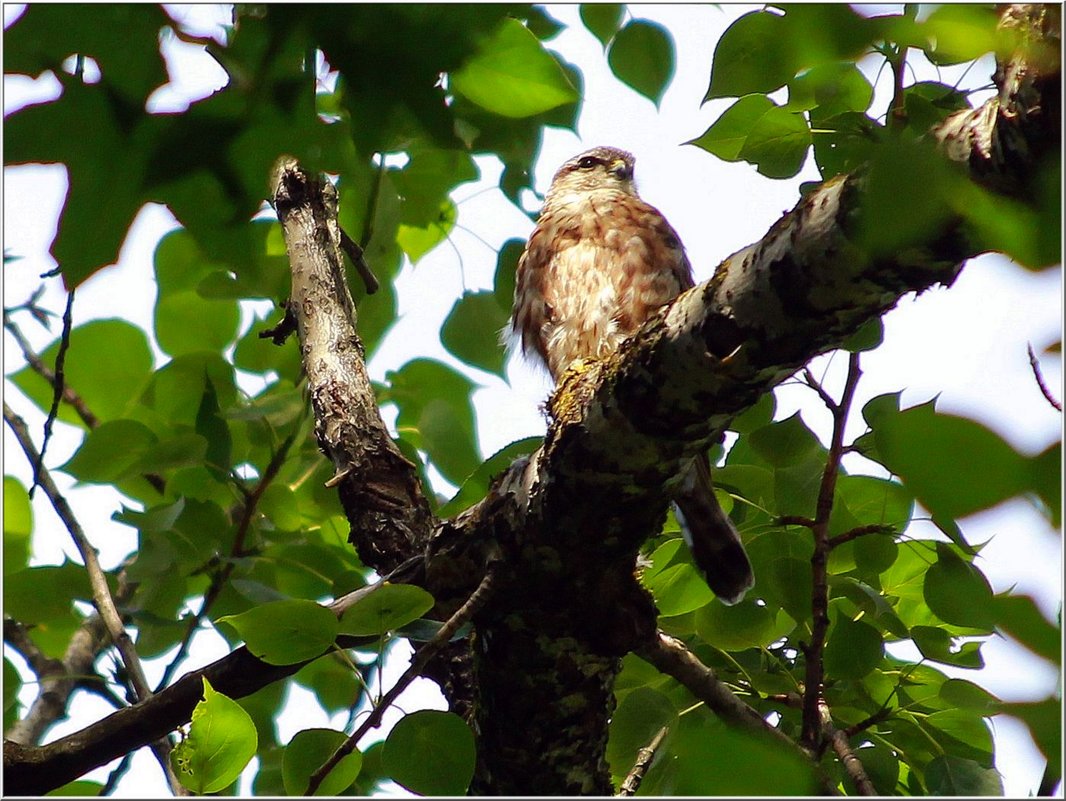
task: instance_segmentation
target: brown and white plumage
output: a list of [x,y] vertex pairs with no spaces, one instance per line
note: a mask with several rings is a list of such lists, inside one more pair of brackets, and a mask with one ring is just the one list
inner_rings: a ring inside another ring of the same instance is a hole
[[[555,174],[538,221],[517,267],[515,301],[511,324],[525,354],[544,363],[556,381],[575,360],[599,359],[616,350],[657,309],[693,285],[692,269],[676,233],[659,211],[639,198],[633,182],[634,160],[631,154],[611,147],[597,147],[568,160]],[[714,498],[706,456],[698,457],[685,473],[678,489],[679,519],[695,560],[719,598],[728,603],[738,602],[753,583],[751,568],[737,532]]]

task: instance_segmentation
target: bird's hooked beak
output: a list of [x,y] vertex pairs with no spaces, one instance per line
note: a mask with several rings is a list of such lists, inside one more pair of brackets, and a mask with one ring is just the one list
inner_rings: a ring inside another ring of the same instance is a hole
[[633,168],[625,159],[619,158],[613,161],[610,167],[610,172],[621,180],[631,181],[633,177]]

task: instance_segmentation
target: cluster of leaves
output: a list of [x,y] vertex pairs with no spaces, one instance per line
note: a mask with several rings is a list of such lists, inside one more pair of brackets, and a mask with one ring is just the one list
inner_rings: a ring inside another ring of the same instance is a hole
[[[151,333],[118,319],[89,322],[70,331],[65,383],[94,415],[88,423],[65,404],[58,419],[86,431],[82,445],[60,469],[84,484],[112,485],[130,502],[115,518],[138,531],[138,548],[123,572],[133,591],[121,600],[143,659],[169,659],[165,682],[178,671],[194,634],[210,622],[234,646],[243,640],[271,661],[298,662],[326,651],[338,634],[352,632],[348,619],[310,627],[312,603],[362,587],[368,573],[347,541],[347,525],[334,490],[324,487],[331,470],[315,445],[297,347],[279,347],[259,337],[266,318],[241,326],[242,300],[283,300],[288,294],[288,262],[277,222],[250,219],[264,205],[271,163],[284,152],[338,176],[343,225],[362,245],[383,287],[371,297],[357,290],[361,339],[371,355],[397,316],[393,280],[406,257],[414,263],[449,235],[456,217],[451,191],[480,174],[472,156],[491,153],[506,165],[501,187],[513,199],[527,185],[544,124],[573,126],[580,104],[580,73],[541,44],[559,30],[557,22],[531,6],[244,8],[222,45],[206,45],[231,78],[225,87],[179,114],[150,114],[151,94],[167,80],[159,36],[193,40],[158,7],[28,7],[5,35],[5,71],[34,76],[51,69],[63,86],[59,99],[21,109],[6,120],[6,164],[61,163],[68,169],[70,187],[52,251],[70,288],[114,260],[135,214],[146,201],[165,202],[184,227],[161,240],[153,261],[158,292]],[[34,647],[59,659],[86,615],[75,602],[92,601],[86,574],[79,565],[29,566],[35,529],[26,489],[11,477],[5,480],[5,613],[27,626]],[[398,407],[402,446],[416,459],[420,450],[457,486],[480,465],[468,378],[440,362],[414,359],[390,374],[380,396]],[[473,768],[460,737],[440,733],[433,716],[413,717],[394,734],[401,754],[411,745],[445,741],[471,770],[440,770],[439,759],[417,756],[413,778],[404,758],[369,759],[338,785],[332,776],[325,789],[341,791],[355,780],[365,793],[386,775],[428,792],[462,792]],[[213,792],[229,786],[250,755],[245,747],[203,763],[227,704],[205,687],[205,701],[179,757],[182,777],[198,790]],[[260,757],[256,791],[278,794],[294,784],[274,722],[287,694],[281,683],[240,701],[259,731],[251,752]],[[338,653],[314,662],[295,675],[329,714],[359,707],[379,658],[357,664]],[[498,318],[511,301],[515,255],[513,246],[504,252],[496,314],[486,321],[461,300],[445,339],[470,362],[468,328],[491,321],[490,358],[502,367]],[[298,625],[274,630],[290,640],[259,642],[247,615],[268,608],[275,623],[294,611],[285,604],[300,604]],[[52,386],[28,366],[7,377],[43,412],[51,406]],[[20,717],[18,672],[5,660],[5,725]],[[88,82],[63,65],[75,54],[99,68],[99,79]],[[309,67],[318,52],[336,75],[329,89]],[[301,740],[301,765],[328,747],[320,736],[312,748]],[[55,364],[59,340],[40,354],[45,364]],[[403,153],[405,164],[385,167],[385,155]],[[150,335],[165,357],[153,360]],[[386,643],[366,651],[378,658]]]
[[[936,412],[932,403],[900,411],[898,393],[874,398],[862,410],[869,429],[853,446],[900,479],[839,473],[829,523],[828,596],[830,625],[824,651],[825,697],[839,728],[857,727],[852,744],[879,793],[951,795],[1001,791],[987,718],[1007,712],[1024,720],[1055,771],[1059,771],[1058,700],[1051,698],[1036,704],[1004,703],[971,681],[948,677],[936,664],[974,670],[984,667],[981,645],[996,632],[1006,633],[1052,664],[1059,665],[1060,629],[1044,618],[1030,597],[994,593],[974,560],[981,547],[969,545],[955,520],[1021,493],[1033,499],[1056,527],[1061,519],[1059,444],[1037,457],[1024,457],[979,423]],[[654,541],[643,580],[656,597],[662,629],[682,639],[760,712],[779,714],[778,728],[799,740],[801,696],[812,623],[812,535],[801,528],[781,525],[781,519],[813,519],[828,452],[798,414],[773,422],[773,396],[767,396],[733,422],[738,438],[714,478],[741,530],[759,583],[749,598],[729,608],[713,600],[675,530]],[[622,777],[660,726],[668,726],[664,758],[646,776],[646,789],[663,794],[761,794],[814,791],[811,765],[781,754],[780,744],[747,739],[725,728],[681,686],[631,655],[619,680],[620,707],[612,724],[611,767]],[[950,542],[901,535],[914,517],[918,500]],[[885,646],[910,640],[923,657],[918,663],[893,655]],[[822,763],[833,784],[844,784],[842,764],[830,754]],[[754,768],[739,778],[736,759]],[[754,766],[774,763],[772,772]]]
[[[353,276],[361,339],[370,357],[397,316],[394,280],[405,258],[415,264],[454,230],[454,189],[480,175],[474,156],[493,155],[504,165],[499,187],[515,204],[530,178],[544,125],[574,127],[581,104],[581,73],[545,46],[560,26],[540,9],[524,6],[401,6],[248,7],[213,54],[231,78],[224,88],[177,114],[149,114],[145,103],[167,78],[158,35],[190,38],[157,7],[31,5],[5,35],[5,71],[34,76],[51,69],[63,85],[59,99],[15,112],[5,122],[5,163],[63,163],[71,184],[52,251],[70,288],[114,260],[133,217],[146,201],[164,202],[185,227],[161,240],[153,262],[158,293],[151,333],[119,320],[94,321],[71,331],[65,382],[95,415],[89,423],[64,404],[58,419],[85,431],[84,442],[61,470],[83,483],[113,486],[131,502],[115,518],[138,531],[138,547],[124,571],[133,591],[121,599],[143,659],[167,659],[166,683],[180,668],[191,638],[204,624],[276,664],[294,664],[329,649],[339,634],[377,638],[351,653],[337,650],[304,666],[291,681],[312,691],[326,713],[366,709],[369,684],[385,649],[400,636],[417,637],[426,599],[389,600],[380,588],[339,619],[312,603],[363,587],[368,573],[346,540],[348,528],[314,439],[297,349],[259,339],[266,318],[241,326],[242,301],[286,298],[289,269],[278,224],[250,218],[262,208],[270,166],[282,152],[338,177],[342,226],[362,245],[383,287],[369,296]],[[840,477],[830,534],[876,525],[885,529],[835,546],[829,563],[831,627],[826,650],[827,699],[842,727],[883,715],[855,741],[867,769],[882,792],[955,792],[995,786],[986,717],[1004,710],[1025,719],[1048,758],[1057,758],[1057,701],[1004,705],[969,682],[948,678],[929,662],[979,669],[981,640],[1002,630],[1057,665],[1059,633],[1025,597],[992,595],[954,519],[1023,492],[1041,500],[1051,520],[1059,521],[1057,451],[1027,459],[982,427],[923,407],[904,411],[889,396],[867,406],[863,452],[901,478]],[[905,91],[908,138],[887,135],[868,115],[873,92],[854,61],[875,45],[886,60],[905,45],[923,49],[937,64],[973,58],[997,46],[982,11],[971,25],[945,9],[920,23],[910,16],[866,20],[845,7],[790,7],[747,14],[728,30],[717,50],[708,98],[740,98],[697,143],[723,158],[748,160],[770,177],[796,173],[810,147],[825,178],[872,159],[871,182],[883,173],[885,198],[907,189],[888,182],[901,173],[892,158],[926,158],[917,136],[967,99],[949,86],[916,84]],[[797,711],[771,697],[796,692],[811,615],[810,536],[775,524],[781,515],[809,516],[827,453],[799,417],[774,422],[771,397],[734,422],[739,438],[716,477],[747,540],[759,581],[757,596],[731,609],[719,605],[697,577],[673,527],[655,541],[644,580],[657,599],[664,629],[684,638],[758,709],[779,712],[783,731],[798,732]],[[608,758],[620,777],[661,724],[669,726],[667,754],[647,776],[647,789],[691,794],[809,791],[810,769],[785,753],[727,730],[676,683],[629,656],[620,680]],[[234,703],[209,687],[175,759],[179,774],[197,792],[225,792],[253,755],[258,757],[257,794],[299,793],[344,734],[309,728],[282,744],[275,724],[290,685],[282,681]],[[492,476],[537,440],[519,440],[483,462],[478,449],[470,378],[438,361],[415,358],[386,375],[378,400],[396,406],[399,444],[416,463],[429,462],[461,490],[437,512],[451,515],[481,498]],[[444,712],[406,714],[385,742],[344,759],[320,787],[320,793],[370,792],[387,777],[421,793],[463,793],[472,771],[473,741],[464,723]],[[92,597],[80,565],[29,566],[35,527],[25,486],[4,478],[4,613],[24,624],[44,656],[61,658]],[[658,104],[674,71],[669,32],[614,5],[587,5],[580,12],[618,79]],[[499,252],[494,286],[459,298],[440,331],[445,348],[467,365],[502,376],[504,356],[496,338],[509,313],[521,241],[511,240]],[[1014,205],[997,235],[1024,264],[1046,263],[1041,212]],[[951,543],[900,539],[918,500],[930,512]],[[28,366],[7,377],[42,411],[51,406],[53,387]],[[5,729],[20,717],[18,671],[4,659]],[[87,84],[62,66],[73,53],[95,61],[101,79]],[[909,639],[922,651],[922,665],[893,658],[883,646]],[[320,54],[337,79],[329,85],[307,67]],[[991,211],[991,201],[974,191],[951,202]],[[895,203],[883,228],[908,236]],[[786,85],[790,103],[781,107],[765,96]],[[58,341],[41,355],[54,365]],[[166,359],[153,360],[150,334]]]
[[[971,62],[989,54],[1010,52],[1016,41],[996,28],[997,14],[993,5],[942,5],[920,20],[917,5],[908,5],[902,13],[869,17],[846,4],[785,4],[745,14],[728,28],[716,47],[706,100],[737,98],[703,134],[690,142],[727,161],[746,161],[770,178],[789,178],[799,173],[811,153],[823,181],[861,168],[869,170],[869,187],[859,233],[862,244],[873,253],[891,253],[926,237],[954,215],[965,219],[970,236],[984,249],[1002,251],[1024,266],[1036,269],[1058,264],[1060,252],[1058,191],[1061,165],[1047,164],[1028,204],[995,196],[963,178],[939,156],[927,138],[928,131],[952,113],[972,106],[969,94],[946,82],[906,80],[908,51],[919,51],[936,68]],[[876,113],[873,85],[867,76],[886,69],[894,73],[896,89],[888,112]],[[896,202],[901,195],[912,199],[907,205]]]

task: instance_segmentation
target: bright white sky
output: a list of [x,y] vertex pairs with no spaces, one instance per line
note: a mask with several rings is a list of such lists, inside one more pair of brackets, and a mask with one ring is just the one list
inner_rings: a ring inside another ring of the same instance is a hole
[[[702,106],[715,41],[732,20],[754,7],[631,5],[631,16],[663,22],[674,36],[679,69],[659,108],[613,79],[598,42],[580,24],[576,5],[549,8],[555,17],[571,26],[549,44],[583,70],[587,95],[578,133],[548,129],[536,171],[538,190],[544,190],[559,163],[593,144],[611,144],[634,152],[641,195],[664,212],[685,242],[699,282],[726,256],[761,237],[774,221],[797,202],[799,182],[818,178],[812,163],[790,182],[764,179],[750,165],[725,163],[682,143],[701,134],[731,102],[722,99]],[[902,390],[904,407],[939,396],[938,409],[977,418],[1026,453],[1037,453],[1059,437],[1062,419],[1039,394],[1026,359],[1027,341],[1038,351],[1061,338],[1061,269],[1034,275],[996,255],[971,261],[954,287],[904,299],[885,319],[885,344],[865,357],[855,408],[881,393]],[[459,223],[451,239],[413,268],[405,267],[397,282],[400,318],[369,366],[376,380],[417,354],[438,358],[464,370],[483,387],[475,393],[481,449],[486,456],[515,439],[544,432],[538,407],[548,392],[545,377],[512,360],[507,382],[460,364],[443,350],[438,337],[440,324],[464,289],[491,288],[497,248],[509,238],[527,236],[533,224],[497,191],[481,191],[495,185],[501,167],[490,159],[479,159],[483,180],[458,188]],[[962,522],[970,542],[990,541],[978,561],[997,592],[1013,586],[1034,596],[1046,616],[1055,618],[1062,602],[1061,539],[1025,501],[1016,500]],[[23,257],[4,270],[4,305],[23,303],[40,283],[38,275],[56,266],[48,254],[66,186],[65,170],[59,166],[4,169],[4,250]],[[100,272],[78,290],[74,323],[119,315],[150,331],[155,293],[150,262],[157,241],[177,224],[167,210],[156,205],[141,211],[116,265]],[[1006,639],[992,638],[983,649],[987,667],[980,674],[938,666],[946,672],[978,682],[1005,700],[1037,700],[1058,686],[1054,669]],[[123,499],[105,488],[75,486],[63,473],[53,473],[109,568],[135,548],[135,532],[110,520]],[[163,44],[172,82],[152,95],[152,111],[179,110],[223,85],[224,73],[201,49],[170,40]],[[1044,764],[1022,724],[1001,715],[993,721],[998,760],[1008,797],[1034,793]],[[35,562],[47,565],[78,556],[42,493],[33,502],[37,527]],[[779,420],[802,408],[803,419],[827,440],[829,417],[811,391],[788,385],[777,390]],[[281,743],[306,726],[344,726],[344,715],[329,720],[313,703],[301,703],[302,689],[294,691],[278,729]],[[160,772],[147,750],[140,751],[115,795],[166,795]],[[4,113],[56,95],[58,82],[47,76],[37,81],[4,77]],[[213,33],[229,12],[212,6],[170,6],[172,16],[198,33]],[[112,711],[101,701],[79,696],[76,717],[52,728],[49,740],[65,735]],[[59,422],[46,459],[51,468],[66,462],[80,441],[75,431]],[[208,631],[199,637],[186,668],[194,669],[225,654],[223,640]],[[422,681],[401,698],[402,709],[444,705],[434,684]],[[30,485],[30,470],[5,426],[5,472]],[[829,391],[840,391],[846,359],[823,357],[811,364],[815,375],[826,374]],[[5,398],[39,433],[44,418],[6,381]],[[1041,360],[1046,381],[1061,398],[1061,363],[1056,356]],[[12,373],[23,363],[16,346],[4,333],[4,370]],[[26,335],[40,351],[55,336],[23,321]],[[65,302],[55,280],[50,282],[42,303],[59,311]],[[992,68],[983,64],[972,70],[964,86],[987,84]],[[390,683],[405,666],[390,659],[385,683]],[[146,665],[150,680],[159,676],[166,659]],[[917,80],[936,78],[914,58]],[[932,528],[914,524],[912,536],[934,536]],[[22,7],[4,6],[5,28]],[[104,781],[110,769],[105,766],[86,777]],[[878,97],[885,101],[887,74],[877,83]],[[945,83],[959,79],[959,69],[942,73]],[[868,461],[848,466],[870,472]],[[32,701],[33,687],[26,687],[23,701]],[[863,433],[858,420],[848,436]]]

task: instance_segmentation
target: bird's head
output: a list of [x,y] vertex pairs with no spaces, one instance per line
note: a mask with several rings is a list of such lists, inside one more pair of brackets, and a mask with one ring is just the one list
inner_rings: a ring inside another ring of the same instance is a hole
[[554,177],[546,199],[548,203],[566,203],[572,198],[584,198],[590,193],[606,191],[617,191],[636,196],[637,192],[633,181],[635,160],[631,153],[612,147],[600,146],[586,151],[570,159],[559,168]]

